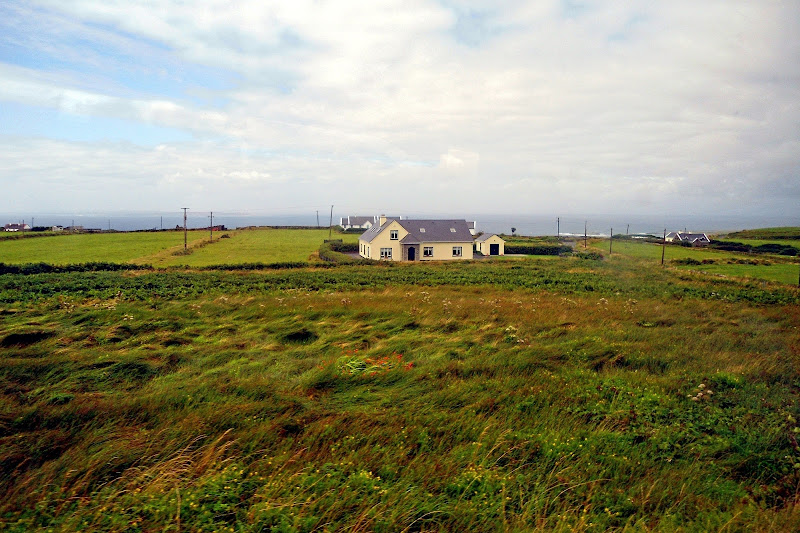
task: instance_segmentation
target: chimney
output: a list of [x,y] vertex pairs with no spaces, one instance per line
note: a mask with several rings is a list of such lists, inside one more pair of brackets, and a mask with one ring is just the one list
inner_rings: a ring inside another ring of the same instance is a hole
[[383,213],[379,218],[379,226],[383,226],[386,222],[386,217]]

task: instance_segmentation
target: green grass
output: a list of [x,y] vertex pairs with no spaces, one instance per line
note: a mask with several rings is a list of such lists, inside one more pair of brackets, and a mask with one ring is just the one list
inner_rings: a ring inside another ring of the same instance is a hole
[[725,237],[718,240],[725,242],[736,242],[750,245],[755,247],[766,244],[778,244],[794,246],[800,248],[800,239],[742,239],[729,237]]
[[622,257],[608,261],[555,258],[455,264],[339,267],[243,274],[218,272],[84,273],[0,276],[0,516],[0,528],[10,531],[80,530],[141,531],[796,531],[800,526],[800,450],[797,446],[800,326],[800,291],[701,275]]
[[[6,240],[0,242],[0,262],[11,264],[42,262],[58,265],[99,261],[106,262],[133,262],[146,263],[151,256],[169,251],[183,249],[183,232],[169,231],[167,232],[151,232],[84,234],[64,235]],[[199,242],[207,233],[193,231],[188,234],[190,243]]]
[[[101,261],[123,263],[148,264],[158,267],[185,265],[194,267],[223,264],[252,263],[305,262],[311,260],[321,244],[329,235],[328,230],[274,229],[255,229],[215,233],[213,242],[209,242],[209,232],[196,230],[188,232],[189,254],[183,256],[183,231],[63,235],[0,241],[0,263],[17,264],[42,262],[58,265]],[[333,238],[356,243],[359,235],[334,233]]]
[[[705,248],[697,248],[667,245],[665,249],[665,261],[668,266],[674,265],[673,261],[677,260],[692,259],[698,261],[710,261],[714,264],[692,265],[677,265],[681,269],[710,273],[719,275],[751,278],[793,285],[797,285],[800,264],[793,259],[776,256],[742,254]],[[612,248],[612,257],[632,258],[660,263],[662,250],[661,245],[642,242],[622,242],[614,241]],[[608,255],[608,241],[592,241],[591,247]],[[749,261],[760,264],[742,264],[742,261]],[[582,250],[581,245],[575,250]]]
[[[254,229],[252,230],[240,230],[230,233],[230,238],[215,240],[211,244],[195,249],[191,255],[168,258],[159,264],[169,265],[207,266],[212,265],[261,262],[266,263],[305,261],[313,260],[313,256],[329,234],[329,230],[303,229]],[[332,238],[341,239],[345,242],[357,242],[359,235],[334,233]]]
[[782,240],[787,239],[796,240],[800,240],[800,227],[775,227],[773,228],[765,228],[745,230],[728,234],[726,236],[729,240],[750,239],[754,239],[763,240],[767,242],[775,242],[775,240]]
[[784,262],[785,263],[760,264],[756,265],[746,264],[720,264],[694,265],[686,268],[690,268],[698,271],[711,273],[726,276],[733,276],[766,280],[792,285],[798,285],[800,282],[800,264]]

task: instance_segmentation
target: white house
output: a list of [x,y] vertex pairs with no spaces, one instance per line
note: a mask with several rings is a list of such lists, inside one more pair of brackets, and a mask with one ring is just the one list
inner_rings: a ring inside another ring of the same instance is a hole
[[418,261],[473,259],[473,237],[465,220],[429,220],[397,219],[381,216],[376,224],[359,237],[359,252],[361,257],[378,260],[401,261]]
[[496,234],[486,233],[477,238],[475,241],[476,247],[476,251],[484,255],[489,255],[493,256],[498,255],[504,255],[504,247],[505,241]]
[[671,232],[666,235],[665,241],[670,242],[687,242],[694,246],[704,246],[710,243],[709,237],[704,233],[675,232]]
[[32,228],[27,223],[19,224],[14,223],[4,224],[4,231],[11,232],[28,231]]

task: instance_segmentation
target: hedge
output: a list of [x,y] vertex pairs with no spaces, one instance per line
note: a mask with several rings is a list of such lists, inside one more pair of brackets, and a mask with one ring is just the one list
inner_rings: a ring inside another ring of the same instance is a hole
[[24,275],[48,273],[89,272],[106,271],[148,270],[153,270],[152,265],[145,265],[127,264],[103,262],[91,262],[75,264],[61,265],[53,265],[41,262],[42,263],[28,263],[15,265],[0,263],[0,274],[20,274]]
[[572,252],[571,246],[543,245],[514,245],[506,244],[504,250],[506,254],[544,255],[559,255]]

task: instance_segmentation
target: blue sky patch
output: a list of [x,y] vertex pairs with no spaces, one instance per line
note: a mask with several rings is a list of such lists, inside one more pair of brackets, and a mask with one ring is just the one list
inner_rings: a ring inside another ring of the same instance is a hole
[[76,142],[128,142],[143,146],[154,146],[165,143],[189,141],[194,139],[191,133],[172,128],[168,128],[127,120],[104,117],[91,117],[66,113],[43,107],[0,102],[0,124],[4,134],[28,137],[39,137]]

